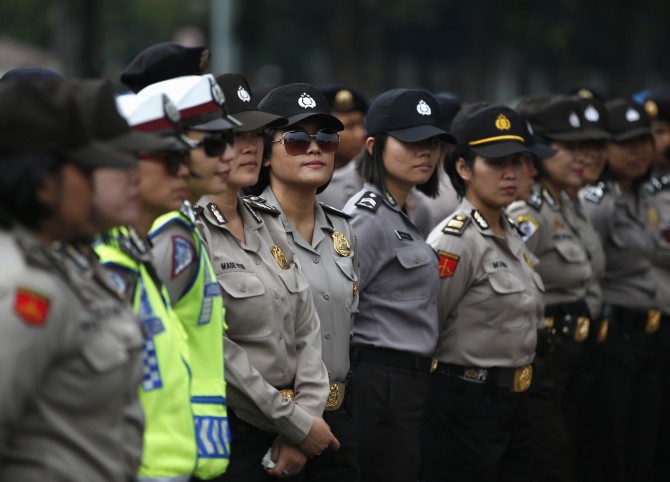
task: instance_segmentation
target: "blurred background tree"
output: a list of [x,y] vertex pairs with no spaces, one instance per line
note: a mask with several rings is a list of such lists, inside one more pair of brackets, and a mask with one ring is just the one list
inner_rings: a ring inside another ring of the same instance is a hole
[[116,81],[121,70],[140,50],[154,43],[175,40],[208,44],[213,52],[213,71],[236,71],[244,74],[258,91],[282,83],[301,81],[317,84],[340,82],[357,86],[371,96],[384,89],[398,86],[422,87],[435,91],[453,91],[467,100],[487,99],[507,102],[524,94],[561,91],[572,85],[586,83],[610,93],[624,95],[666,81],[670,75],[665,49],[670,41],[667,21],[670,17],[670,2],[659,0],[588,2],[577,0],[485,0],[466,2],[451,0],[339,0],[335,2],[306,2],[299,0],[115,0],[57,0],[48,3],[31,0],[0,0],[0,71],[37,61],[68,76],[104,76]]

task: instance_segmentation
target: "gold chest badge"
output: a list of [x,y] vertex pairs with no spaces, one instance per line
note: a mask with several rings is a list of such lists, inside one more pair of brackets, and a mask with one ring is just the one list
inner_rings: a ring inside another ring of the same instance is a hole
[[290,264],[288,260],[283,252],[279,246],[275,245],[271,248],[271,253],[279,266],[282,270],[286,270],[290,268]]
[[657,212],[655,208],[651,207],[647,209],[647,224],[653,228],[658,228],[660,224],[660,220]]
[[340,231],[334,231],[330,234],[333,240],[333,245],[336,252],[342,256],[346,257],[351,254],[351,246],[346,238]]
[[529,267],[532,271],[536,271],[534,269],[534,265],[528,253],[524,253],[523,255],[526,262]]

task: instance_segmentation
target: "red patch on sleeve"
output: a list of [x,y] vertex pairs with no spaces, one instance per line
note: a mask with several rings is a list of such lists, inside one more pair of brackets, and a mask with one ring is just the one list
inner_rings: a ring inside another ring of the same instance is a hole
[[439,274],[440,278],[444,278],[453,276],[459,262],[460,256],[445,251],[439,250],[437,253],[439,257]]
[[40,326],[44,325],[49,315],[50,301],[47,297],[28,289],[22,288],[18,288],[14,303],[14,310],[19,317],[27,324],[31,326]]

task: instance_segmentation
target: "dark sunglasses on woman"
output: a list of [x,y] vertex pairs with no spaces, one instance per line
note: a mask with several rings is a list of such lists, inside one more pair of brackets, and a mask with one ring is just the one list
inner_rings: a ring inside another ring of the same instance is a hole
[[283,144],[287,154],[292,155],[296,155],[305,154],[308,150],[313,138],[320,150],[326,153],[334,152],[338,147],[340,138],[337,131],[330,129],[323,129],[312,135],[303,130],[286,131],[279,139],[272,142]]

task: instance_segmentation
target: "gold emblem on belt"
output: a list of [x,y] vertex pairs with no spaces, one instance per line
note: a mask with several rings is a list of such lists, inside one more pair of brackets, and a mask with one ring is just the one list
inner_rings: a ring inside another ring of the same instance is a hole
[[283,390],[279,390],[280,394],[285,398],[289,399],[290,400],[294,400],[295,396],[294,390],[292,389],[281,389]]
[[517,368],[514,375],[514,379],[513,392],[524,392],[530,388],[532,380],[533,370],[532,365],[527,365],[523,367]]
[[574,336],[574,340],[578,342],[583,342],[588,337],[590,326],[590,321],[588,317],[581,316],[577,319],[577,323],[575,329]]
[[344,399],[346,388],[345,384],[340,382],[335,382],[330,384],[329,394],[326,402],[325,411],[331,411],[338,410],[342,406]]
[[609,323],[607,319],[600,320],[600,324],[597,337],[597,342],[600,343],[604,343],[608,335]]
[[653,334],[657,332],[660,326],[661,314],[660,310],[648,310],[648,316],[647,321],[644,329],[645,333],[649,334]]

